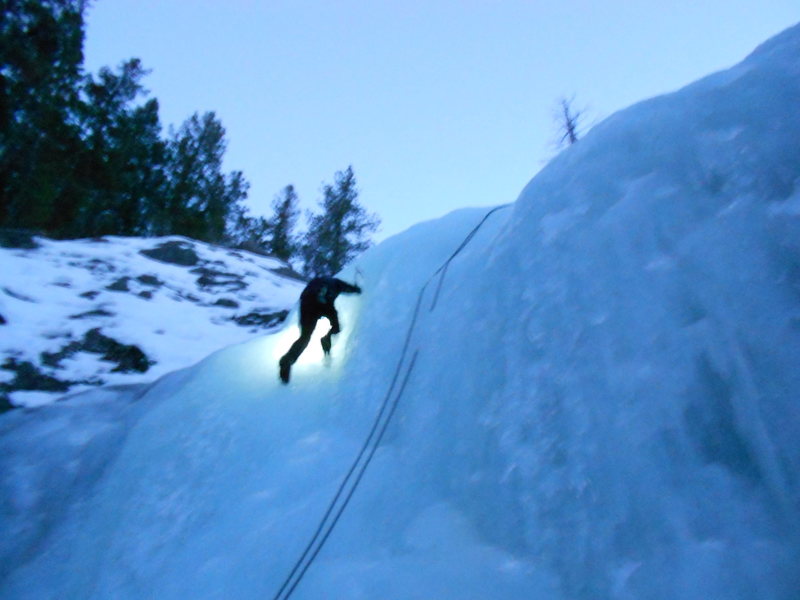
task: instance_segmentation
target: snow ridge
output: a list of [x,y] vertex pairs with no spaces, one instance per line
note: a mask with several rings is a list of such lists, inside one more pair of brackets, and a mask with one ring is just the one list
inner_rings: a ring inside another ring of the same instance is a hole
[[34,238],[36,248],[0,248],[0,314],[4,323],[0,327],[0,387],[15,405],[33,406],[48,403],[61,396],[104,384],[126,384],[152,381],[169,372],[195,363],[215,350],[248,339],[281,322],[304,286],[282,261],[244,251],[233,251],[178,236],[155,238],[126,238],[110,236],[98,239],[63,241]]

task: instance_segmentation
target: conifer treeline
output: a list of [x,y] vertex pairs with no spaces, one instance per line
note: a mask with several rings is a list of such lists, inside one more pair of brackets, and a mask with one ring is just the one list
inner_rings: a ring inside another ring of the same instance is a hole
[[[215,113],[195,114],[164,138],[155,97],[148,99],[142,81],[147,73],[139,59],[131,59],[115,69],[103,68],[96,76],[83,73],[83,53],[85,0],[2,0],[4,14],[0,23],[0,227],[30,229],[59,239],[113,234],[144,236],[178,234],[206,241],[264,249],[284,259],[303,261],[308,274],[338,271],[357,249],[369,245],[367,235],[376,229],[378,221],[358,206],[352,169],[336,174],[336,185],[324,187],[323,211],[330,211],[338,194],[340,212],[346,204],[351,212],[309,215],[309,230],[304,236],[295,232],[299,213],[295,190],[289,185],[273,203],[274,214],[270,219],[249,216],[244,204],[249,186],[241,171],[223,173],[222,162],[226,146],[225,131]],[[339,238],[322,232],[325,228],[339,231]],[[360,222],[358,227],[343,225],[354,218]],[[318,252],[330,258],[322,261],[314,257]],[[315,248],[324,240],[333,246]]]
[[97,236],[106,234],[135,235],[180,234],[220,243],[226,237],[227,218],[235,206],[246,198],[247,184],[240,172],[222,173],[222,159],[225,150],[224,129],[213,113],[194,115],[167,138],[162,138],[157,99],[146,99],[142,81],[147,72],[138,59],[131,59],[115,70],[103,67],[97,76],[83,74],[84,2],[77,0],[7,0],[0,32],[0,220],[0,225],[35,230],[59,238]]

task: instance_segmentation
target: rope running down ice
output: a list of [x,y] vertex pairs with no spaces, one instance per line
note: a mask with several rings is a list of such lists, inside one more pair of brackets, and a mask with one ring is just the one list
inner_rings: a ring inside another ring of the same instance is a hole
[[[432,280],[439,274],[439,280],[429,312],[435,309],[449,264],[466,246],[493,213],[511,204],[504,204],[491,209],[469,233],[458,247],[421,287],[407,333],[403,348],[388,390],[382,402],[371,429],[364,443],[336,492],[311,539],[272,600],[288,600],[319,553],[342,515],[361,480],[379,445],[394,414],[417,360],[419,349],[414,350],[397,393],[390,402],[406,357],[425,291]],[[338,509],[335,507],[349,485],[349,489]],[[354,472],[355,478],[350,485]]]

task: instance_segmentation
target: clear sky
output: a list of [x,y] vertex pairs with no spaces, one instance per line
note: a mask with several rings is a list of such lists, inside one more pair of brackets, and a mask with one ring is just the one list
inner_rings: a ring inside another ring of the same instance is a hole
[[160,102],[163,125],[178,125],[194,112],[216,111],[227,130],[226,170],[241,169],[251,184],[249,204],[255,214],[268,214],[271,199],[287,184],[295,184],[304,208],[314,208],[322,185],[350,164],[354,168],[364,206],[384,221],[377,240],[459,207],[491,205],[514,201],[522,188],[552,155],[555,135],[552,114],[558,97],[576,95],[576,102],[595,122],[637,101],[678,88],[706,74],[736,64],[761,42],[800,20],[798,0],[394,0],[95,0],[89,8],[85,54],[89,72],[138,56],[151,71],[144,84]]

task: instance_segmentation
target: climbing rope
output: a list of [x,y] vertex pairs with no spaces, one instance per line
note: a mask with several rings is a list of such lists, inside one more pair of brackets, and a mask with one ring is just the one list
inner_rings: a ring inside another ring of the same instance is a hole
[[367,438],[338,488],[313,536],[274,596],[272,600],[288,600],[321,550],[347,506],[380,444],[406,387],[417,360],[419,349],[414,351],[405,369],[405,374],[395,396],[393,394],[404,365],[425,292],[432,280],[439,274],[439,281],[429,311],[434,311],[449,264],[464,248],[493,213],[511,205],[506,204],[491,209],[469,233],[459,246],[443,264],[439,267],[421,287],[399,359],[389,387],[385,395]]
[[436,289],[433,301],[429,310],[432,312],[437,304],[441,288],[448,268],[451,262],[468,244],[477,232],[494,212],[512,205],[510,204],[505,204],[493,208],[484,215],[483,219],[472,229],[459,246],[443,264],[434,273],[428,281],[437,275],[440,275],[439,282]]
[[[410,375],[416,359],[417,351],[410,362],[399,391],[393,402],[388,418],[383,418],[401,371],[409,346],[414,325],[418,316],[422,298],[426,284],[420,292],[412,319],[395,373],[370,431],[365,441],[329,505],[317,529],[298,560],[272,600],[281,600],[283,592],[287,590],[283,600],[287,600],[324,544],[344,510],[378,446]],[[351,488],[330,523],[329,521],[336,505],[357,469],[358,473]],[[380,427],[380,432],[376,441],[362,465],[362,460]]]

